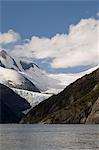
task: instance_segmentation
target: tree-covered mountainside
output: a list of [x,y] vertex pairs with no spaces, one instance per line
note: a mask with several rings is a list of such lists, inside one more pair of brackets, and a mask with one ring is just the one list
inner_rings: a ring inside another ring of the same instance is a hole
[[[97,100],[99,96],[99,69],[96,70],[89,74],[84,76],[81,78],[77,80],[65,88],[63,91],[56,95],[52,96],[46,100],[45,100],[31,110],[27,115],[21,122],[24,123],[88,123],[88,117],[90,114],[93,108],[93,107]],[[97,116],[96,118],[98,121],[93,121],[95,122],[90,121],[89,123],[99,123],[99,114],[97,110]]]

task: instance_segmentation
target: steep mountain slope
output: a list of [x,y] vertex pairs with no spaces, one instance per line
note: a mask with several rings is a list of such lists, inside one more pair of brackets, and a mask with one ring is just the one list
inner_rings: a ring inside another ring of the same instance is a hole
[[[43,72],[45,71],[43,71],[35,64],[33,62],[25,61],[11,57],[5,50],[1,50],[0,53],[0,66],[4,68],[13,70],[17,71],[17,74],[21,74],[26,79],[33,83],[38,90],[39,88],[39,91],[44,92],[51,89],[59,89],[64,88],[62,87],[64,86],[60,85],[59,80],[54,79],[48,76],[47,75],[47,74]],[[10,76],[11,75],[10,80],[13,75],[13,74],[8,75]],[[0,71],[1,73],[1,68]],[[23,90],[23,87],[22,88]]]
[[20,71],[18,70],[20,70],[15,60],[14,61],[14,57],[13,59],[10,55],[9,56],[5,50],[1,50],[0,53],[0,66],[3,66],[1,67],[12,69]]
[[91,111],[94,104],[98,98],[99,96],[99,69],[98,69],[93,72],[89,74],[84,76],[68,86],[61,92],[58,94],[53,96],[42,102],[37,106],[32,109],[22,121],[24,123],[64,123],[85,123],[87,118]]
[[38,88],[29,80],[20,73],[15,70],[3,68],[4,67],[0,67],[0,83],[4,84],[12,88],[13,87],[15,87],[21,89],[32,91],[36,92],[40,92]]
[[99,96],[92,109],[92,110],[87,119],[86,122],[87,124],[91,123],[90,124],[94,123],[92,124],[99,124]]
[[21,120],[20,119],[25,115],[21,112],[31,108],[30,104],[23,98],[22,98],[12,90],[4,85],[2,84],[0,84],[0,123],[17,123]]

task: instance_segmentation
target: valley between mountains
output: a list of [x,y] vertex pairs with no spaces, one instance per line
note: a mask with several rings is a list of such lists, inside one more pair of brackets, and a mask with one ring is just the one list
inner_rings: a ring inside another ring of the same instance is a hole
[[[28,61],[15,58],[9,55],[5,50],[1,50],[0,53],[0,109],[0,123],[19,123],[32,124],[36,123],[49,124],[54,124],[52,123],[58,124],[62,123],[67,124],[65,123],[76,124],[99,124],[99,65],[93,68],[88,70],[83,73],[78,75],[78,77],[73,79],[70,83],[66,84],[62,78],[54,78],[50,76],[41,69],[35,63]],[[67,77],[66,80],[67,82]]]

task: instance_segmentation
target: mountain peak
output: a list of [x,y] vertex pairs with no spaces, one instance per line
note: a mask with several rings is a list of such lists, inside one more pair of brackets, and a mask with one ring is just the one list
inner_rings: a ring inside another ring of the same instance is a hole
[[32,62],[27,62],[23,60],[20,60],[20,63],[23,69],[26,70],[31,68],[35,68],[33,67],[35,66],[40,69],[39,66]]
[[7,53],[5,50],[1,50],[0,52],[0,56],[1,56],[5,59],[6,59]]

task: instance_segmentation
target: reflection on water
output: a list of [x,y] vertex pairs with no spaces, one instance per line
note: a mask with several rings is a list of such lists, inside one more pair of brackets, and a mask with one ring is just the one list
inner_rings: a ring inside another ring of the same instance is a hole
[[9,124],[3,125],[4,124],[0,125],[0,150],[99,150],[99,125],[19,125]]

